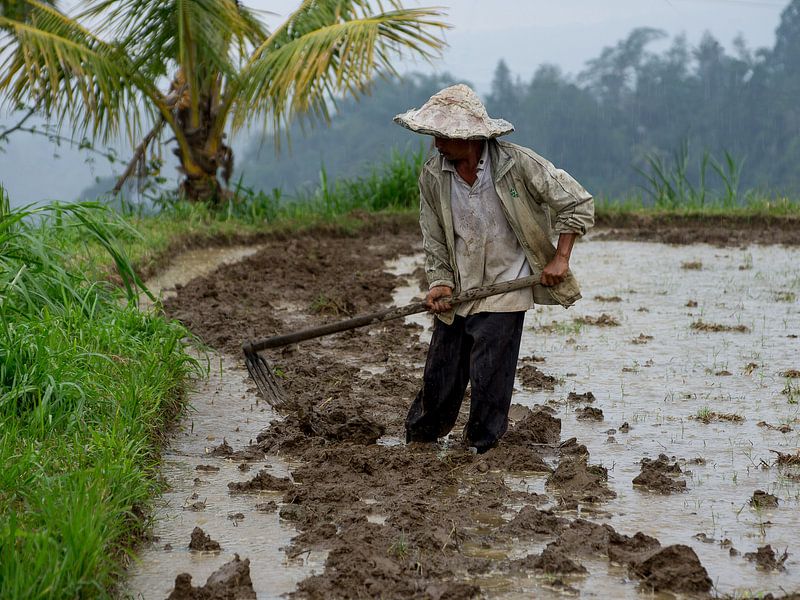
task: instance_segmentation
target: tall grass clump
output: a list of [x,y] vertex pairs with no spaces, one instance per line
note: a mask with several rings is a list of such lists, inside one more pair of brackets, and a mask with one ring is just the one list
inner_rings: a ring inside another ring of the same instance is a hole
[[[135,304],[140,283],[113,233],[124,225],[101,207],[90,204],[11,209],[5,191],[0,186],[0,466],[0,599],[108,597],[120,572],[127,546],[141,533],[143,512],[156,489],[158,447],[166,423],[179,412],[181,384],[196,364],[183,350],[184,329],[153,312],[140,312]],[[62,236],[82,235],[107,251],[123,282],[121,287],[90,279],[53,241]]]
[[[730,209],[740,206],[742,200],[739,189],[743,164],[744,161],[735,159],[729,152],[724,151],[724,160],[719,161],[707,149],[703,154],[699,165],[696,182],[690,175],[689,150],[688,141],[684,140],[679,148],[673,154],[670,161],[653,152],[644,158],[648,169],[636,168],[646,181],[645,191],[653,200],[656,208],[665,209],[686,208],[701,209],[709,205]],[[709,167],[717,177],[717,185],[713,188],[709,182]]]

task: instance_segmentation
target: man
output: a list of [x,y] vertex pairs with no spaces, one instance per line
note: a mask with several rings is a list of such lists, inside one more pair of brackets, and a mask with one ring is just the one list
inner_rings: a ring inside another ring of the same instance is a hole
[[[413,131],[434,136],[437,153],[424,164],[420,177],[420,217],[429,289],[425,302],[436,317],[421,389],[411,406],[406,421],[407,442],[433,442],[453,429],[468,382],[471,386],[471,405],[463,441],[480,454],[495,446],[506,430],[525,311],[537,304],[560,304],[569,308],[581,295],[568,266],[575,239],[594,224],[594,199],[569,175],[528,149],[495,139],[515,130],[506,120],[490,118],[476,94],[467,85],[454,85],[435,94],[421,107],[396,116],[395,122]],[[540,285],[452,307],[447,299],[462,290],[523,277],[540,273]],[[559,235],[556,248],[551,241],[553,228]]]

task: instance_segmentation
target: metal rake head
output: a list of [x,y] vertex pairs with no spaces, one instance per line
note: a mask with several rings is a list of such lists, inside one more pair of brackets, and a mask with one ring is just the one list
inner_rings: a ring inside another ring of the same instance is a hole
[[277,379],[273,369],[263,357],[253,350],[245,349],[244,351],[246,367],[255,384],[263,398],[273,407],[278,407],[285,403],[285,395]]

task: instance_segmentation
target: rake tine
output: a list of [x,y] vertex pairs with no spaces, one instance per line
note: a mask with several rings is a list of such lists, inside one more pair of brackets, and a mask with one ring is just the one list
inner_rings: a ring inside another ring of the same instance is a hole
[[263,398],[273,407],[277,407],[284,403],[285,397],[284,393],[275,377],[272,369],[268,362],[256,352],[249,352],[245,351],[245,361],[247,369],[256,385]]

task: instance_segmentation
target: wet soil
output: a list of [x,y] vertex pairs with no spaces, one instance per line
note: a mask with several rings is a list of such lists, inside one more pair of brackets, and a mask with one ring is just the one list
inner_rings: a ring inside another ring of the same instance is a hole
[[[480,552],[507,543],[508,537],[557,536],[556,546],[532,560],[533,571],[575,573],[584,570],[570,558],[581,551],[561,530],[576,524],[567,512],[614,497],[608,486],[605,467],[589,464],[586,448],[575,441],[559,446],[561,422],[546,408],[516,410],[513,425],[498,448],[478,458],[452,441],[445,445],[403,444],[405,411],[417,390],[425,347],[419,343],[418,329],[396,321],[371,330],[358,330],[275,352],[269,359],[280,372],[288,401],[280,407],[281,418],[267,425],[252,447],[234,449],[224,442],[210,453],[221,458],[279,455],[295,463],[290,478],[277,477],[262,469],[249,481],[229,483],[231,493],[282,491],[279,515],[299,531],[286,553],[292,557],[311,550],[328,552],[324,571],[300,582],[294,595],[305,598],[376,597],[473,598],[482,591],[470,578],[490,572],[508,572],[525,567],[502,553]],[[385,260],[415,248],[419,239],[415,230],[376,231],[354,238],[316,235],[265,244],[259,252],[206,278],[188,283],[165,303],[169,314],[183,321],[209,345],[234,353],[245,339],[282,333],[373,309],[391,300],[391,292],[401,281],[384,271]],[[508,473],[550,473],[547,482],[566,517],[533,509],[541,495],[515,489],[505,481]],[[552,388],[557,379],[542,373],[528,359],[519,373],[525,387]],[[605,534],[618,535],[606,525]]]
[[[536,574],[563,577],[564,588],[587,590],[596,576],[620,564],[644,589],[672,591],[702,596],[710,591],[710,579],[692,548],[679,544],[664,546],[659,540],[624,525],[626,517],[621,510],[615,524],[625,535],[610,525],[605,512],[617,496],[627,494],[633,476],[608,484],[615,463],[596,450],[597,422],[586,421],[579,438],[562,439],[562,419],[568,418],[574,431],[574,405],[565,414],[563,380],[554,378],[551,385],[530,386],[540,403],[512,409],[512,426],[498,448],[478,457],[459,447],[458,434],[466,419],[467,402],[451,438],[437,445],[403,445],[405,412],[418,387],[426,348],[420,341],[420,326],[398,322],[308,342],[266,355],[278,371],[289,401],[251,444],[240,443],[221,449],[216,461],[253,461],[255,476],[230,488],[236,498],[252,495],[253,509],[277,515],[298,532],[285,550],[289,561],[315,551],[328,555],[322,568],[297,584],[296,598],[369,597],[470,598],[482,594],[495,595],[490,584],[499,577],[514,589],[534,589],[540,596],[553,580]],[[386,271],[385,260],[419,251],[416,227],[391,226],[350,237],[335,233],[308,235],[281,242],[267,240],[259,253],[182,287],[166,304],[170,314],[185,321],[202,340],[235,356],[242,341],[311,326],[386,306],[395,288],[410,282]],[[614,424],[631,419],[618,429],[636,443],[651,431],[638,414],[622,412],[600,392],[595,400]],[[271,474],[256,465],[266,457],[279,457],[291,464],[289,473]],[[574,375],[561,363],[553,371],[568,380]],[[615,313],[616,329],[625,329],[627,318]],[[567,403],[592,401],[574,392]],[[620,589],[619,597],[631,597],[617,578],[611,578]],[[655,470],[674,482],[676,474]],[[253,490],[239,490],[236,486],[253,484]],[[609,329],[591,327],[604,336]],[[626,343],[635,334],[625,330]],[[523,389],[525,370],[519,369]],[[520,364],[533,367],[533,359]]]
[[595,239],[658,242],[683,245],[705,243],[717,246],[740,246],[744,244],[771,244],[800,245],[800,218],[759,217],[687,217],[628,214],[630,215],[603,215],[596,219]]

